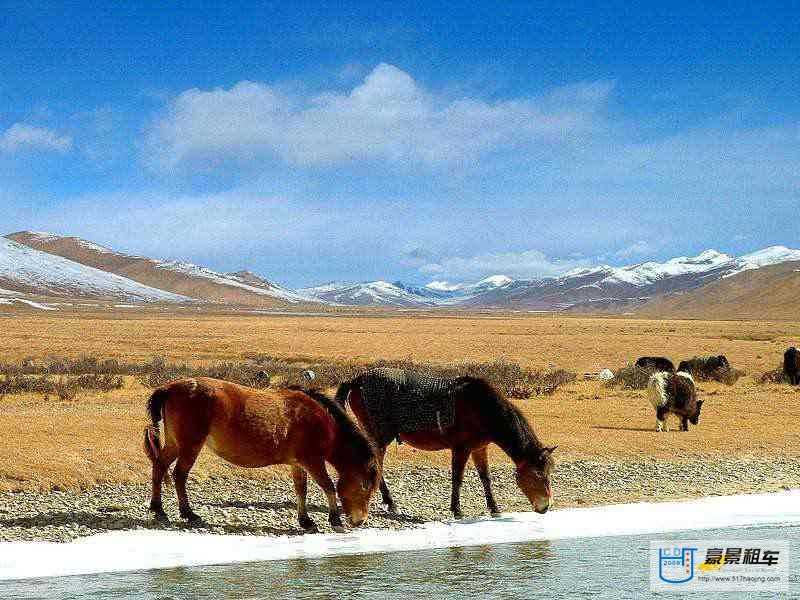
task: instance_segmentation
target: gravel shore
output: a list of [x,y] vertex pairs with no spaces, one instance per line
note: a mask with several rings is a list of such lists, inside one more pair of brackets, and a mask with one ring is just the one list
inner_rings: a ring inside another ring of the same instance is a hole
[[[208,479],[189,482],[189,492],[195,511],[203,517],[205,523],[190,526],[178,518],[173,488],[165,488],[165,507],[173,521],[166,524],[156,523],[148,512],[149,486],[124,484],[101,485],[83,492],[56,491],[45,494],[25,492],[0,494],[0,541],[40,540],[66,542],[80,537],[111,530],[144,529],[188,530],[218,534],[261,535],[302,534],[297,524],[294,494],[290,480]],[[555,508],[641,501],[673,500],[711,495],[772,492],[800,487],[800,461],[792,457],[777,456],[773,459],[755,458],[710,459],[702,462],[680,463],[651,460],[646,462],[613,462],[575,461],[559,463],[553,478]],[[395,516],[386,512],[377,493],[370,515],[369,526],[390,529],[413,527],[428,521],[449,519],[450,474],[448,469],[411,465],[387,469],[386,478],[401,512]],[[492,475],[496,499],[503,511],[527,511],[531,507],[516,486],[511,465],[494,465]],[[468,468],[462,490],[462,509],[466,517],[485,514],[483,491],[474,469]],[[309,510],[321,531],[329,531],[325,503],[319,490],[309,482]]]

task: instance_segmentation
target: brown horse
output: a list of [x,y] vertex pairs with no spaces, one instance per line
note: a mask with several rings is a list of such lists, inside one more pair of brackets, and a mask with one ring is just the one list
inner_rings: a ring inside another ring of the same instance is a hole
[[[484,380],[471,377],[462,377],[448,382],[450,398],[454,404],[454,419],[452,425],[427,431],[403,432],[401,427],[396,433],[399,440],[419,449],[434,451],[451,449],[451,510],[456,518],[461,518],[460,491],[467,459],[471,456],[483,485],[488,510],[494,516],[500,515],[500,511],[493,496],[490,479],[487,447],[491,442],[497,445],[515,462],[517,484],[529,500],[537,513],[545,513],[551,505],[552,497],[550,474],[553,467],[552,454],[556,447],[544,447],[521,411]],[[361,375],[341,385],[335,399],[344,406],[349,403],[362,426],[374,437],[364,399],[365,378],[381,376],[381,368]],[[382,474],[379,483],[383,500],[390,512],[396,512],[397,508]],[[387,442],[378,446],[379,462],[382,468]]]
[[[353,526],[359,526],[367,520],[369,500],[378,484],[379,467],[374,446],[340,406],[320,393],[298,390],[258,390],[210,378],[193,378],[174,381],[155,390],[147,402],[152,425],[145,430],[145,450],[152,463],[152,495],[150,508],[161,521],[166,519],[161,496],[162,482],[169,467],[177,459],[173,475],[181,516],[192,521],[201,519],[191,509],[186,490],[187,477],[204,445],[232,464],[244,467],[260,467],[276,464],[291,464],[295,491],[298,499],[298,523],[305,529],[314,529],[315,525],[306,509],[307,472],[327,495],[330,525],[336,530],[343,530],[336,496],[338,492],[344,510]],[[327,472],[326,461],[332,464],[340,476],[335,488]],[[164,447],[159,442],[159,422],[164,419]]]

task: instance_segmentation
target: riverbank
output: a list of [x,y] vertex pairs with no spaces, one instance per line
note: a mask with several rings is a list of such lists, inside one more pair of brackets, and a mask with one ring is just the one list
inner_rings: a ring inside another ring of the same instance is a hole
[[[368,527],[344,535],[320,533],[301,536],[280,536],[203,535],[190,532],[164,531],[126,531],[103,533],[69,543],[15,542],[0,543],[0,580],[43,578],[72,575],[137,571],[154,573],[154,569],[271,561],[279,561],[285,566],[287,560],[360,555],[357,572],[362,572],[369,555],[413,551],[403,563],[427,556],[424,552],[442,548],[463,548],[478,545],[498,553],[509,544],[536,541],[544,545],[559,539],[582,538],[590,547],[599,538],[653,535],[669,535],[673,532],[738,529],[744,531],[767,527],[795,537],[800,518],[797,506],[800,490],[773,494],[725,496],[678,502],[625,504],[584,508],[571,508],[540,515],[531,512],[507,513],[499,520],[486,517],[428,524],[395,532]],[[539,546],[537,563],[548,555]],[[203,571],[192,571],[191,578],[196,579]],[[303,580],[310,574],[305,565],[302,574]],[[395,562],[391,574],[403,567]],[[16,597],[30,597],[30,593],[16,588],[25,595]],[[623,555],[627,557],[632,549],[629,545]],[[156,587],[163,596],[164,585]],[[262,563],[259,572],[270,567]],[[615,563],[624,557],[615,554]]]
[[[195,509],[205,522],[191,527],[177,517],[173,489],[165,489],[166,509],[174,521],[167,524],[156,523],[146,509],[150,486],[142,484],[102,484],[85,491],[20,492],[0,494],[0,542],[36,540],[62,542],[109,531],[154,529],[251,536],[303,534],[296,522],[296,505],[291,483],[283,479],[268,480],[213,477],[190,482],[189,491]],[[800,461],[790,455],[771,458],[710,458],[704,461],[680,462],[649,460],[642,462],[607,462],[580,460],[559,463],[553,478],[555,509],[620,503],[666,501],[723,495],[778,492],[800,487]],[[401,511],[399,515],[389,514],[379,503],[379,493],[373,502],[369,522],[371,528],[394,530],[419,527],[428,522],[449,520],[450,469],[434,466],[408,465],[387,468],[387,479]],[[493,466],[492,476],[496,498],[504,512],[530,512],[530,505],[515,485],[513,469],[507,463]],[[467,518],[485,515],[485,502],[480,481],[470,466],[462,492],[462,508]],[[318,489],[311,483],[309,489],[310,512],[322,532],[329,532],[326,505]]]

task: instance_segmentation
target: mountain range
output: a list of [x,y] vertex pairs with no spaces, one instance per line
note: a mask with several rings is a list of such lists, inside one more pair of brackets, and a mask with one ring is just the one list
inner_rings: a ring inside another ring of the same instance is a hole
[[661,263],[650,261],[622,267],[605,265],[575,269],[562,275],[532,279],[515,279],[499,274],[468,284],[437,281],[422,285],[382,281],[359,282],[337,282],[293,291],[247,270],[223,273],[190,263],[126,254],[77,237],[22,230],[0,239],[0,304],[9,304],[15,295],[32,306],[37,298],[76,297],[135,303],[205,303],[280,309],[298,305],[421,308],[445,307],[473,309],[482,308],[539,311],[603,312],[612,313],[635,312],[644,316],[758,318],[792,318],[800,304],[800,251],[776,245],[737,258],[711,249],[692,257],[677,257]]

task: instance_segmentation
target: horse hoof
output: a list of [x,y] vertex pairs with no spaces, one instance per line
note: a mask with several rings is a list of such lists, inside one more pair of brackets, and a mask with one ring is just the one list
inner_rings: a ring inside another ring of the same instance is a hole
[[340,525],[337,525],[333,526],[333,531],[337,533],[346,533],[346,530],[344,526]]
[[202,517],[198,515],[192,511],[180,514],[185,519],[191,524],[198,524],[203,521]]
[[502,515],[501,511],[497,510],[494,510],[490,512],[490,516],[493,518],[498,518],[502,516]]
[[389,504],[387,507],[387,512],[393,515],[398,515],[399,513],[398,507],[394,504]]
[[169,518],[167,514],[163,510],[161,511],[156,511],[154,514],[154,518],[156,522],[163,523],[169,523]]
[[463,514],[460,510],[458,511],[453,511],[453,518],[456,519],[461,519],[463,518]]
[[299,524],[302,529],[306,532],[316,532],[318,529],[316,524],[311,518],[306,516],[307,517],[298,519]]

